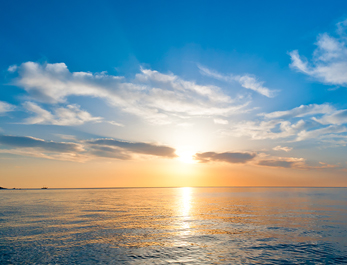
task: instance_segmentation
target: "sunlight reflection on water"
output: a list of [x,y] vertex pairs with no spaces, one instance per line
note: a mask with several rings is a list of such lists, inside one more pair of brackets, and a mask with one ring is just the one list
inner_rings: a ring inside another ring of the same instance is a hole
[[179,209],[180,211],[181,212],[177,215],[181,215],[181,219],[182,227],[181,235],[185,236],[190,234],[191,230],[190,229],[190,218],[191,198],[191,188],[187,187],[185,187],[180,189],[181,191],[181,202],[180,200],[181,205]]
[[0,264],[73,264],[77,263],[90,264],[100,263],[105,264],[169,264],[173,263],[186,264],[243,264],[247,263],[286,264],[347,264],[347,196],[346,189],[234,188],[187,188],[120,189],[29,190],[14,191],[10,190],[0,192]]

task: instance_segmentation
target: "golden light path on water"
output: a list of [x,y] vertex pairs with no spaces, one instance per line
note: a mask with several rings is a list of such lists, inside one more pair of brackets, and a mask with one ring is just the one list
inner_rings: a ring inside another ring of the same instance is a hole
[[305,260],[307,264],[347,264],[347,226],[346,222],[347,210],[347,197],[346,189],[264,188],[184,188],[83,189],[13,190],[2,191],[0,195],[0,210],[1,216],[0,235],[0,264],[200,264],[302,264]]
[[190,221],[191,217],[190,213],[191,207],[191,198],[192,188],[188,187],[184,187],[179,191],[181,192],[180,205],[179,212],[180,210],[179,216],[181,216],[181,221],[182,225],[181,226],[181,230],[180,234],[184,236],[191,234],[190,225]]

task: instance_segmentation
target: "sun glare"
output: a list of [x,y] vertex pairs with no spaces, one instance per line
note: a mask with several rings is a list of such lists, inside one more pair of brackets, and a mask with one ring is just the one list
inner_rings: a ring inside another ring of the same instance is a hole
[[176,152],[176,153],[178,156],[178,160],[179,160],[185,163],[196,163],[196,159],[195,161],[194,158],[195,152],[191,150],[187,149],[178,149]]

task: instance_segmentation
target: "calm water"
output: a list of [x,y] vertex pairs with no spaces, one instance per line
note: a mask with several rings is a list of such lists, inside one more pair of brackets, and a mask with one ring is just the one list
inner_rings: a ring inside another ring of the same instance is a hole
[[257,264],[347,264],[347,189],[313,188],[309,189],[303,188],[155,188],[151,189],[84,189],[62,190],[0,190],[0,264]]

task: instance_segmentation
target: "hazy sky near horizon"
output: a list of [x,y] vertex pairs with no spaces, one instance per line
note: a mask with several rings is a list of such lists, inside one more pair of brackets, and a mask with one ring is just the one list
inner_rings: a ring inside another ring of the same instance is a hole
[[138,186],[282,186],[347,186],[347,3],[342,1],[163,1],[8,1],[1,4],[0,13],[0,187],[95,187]]

